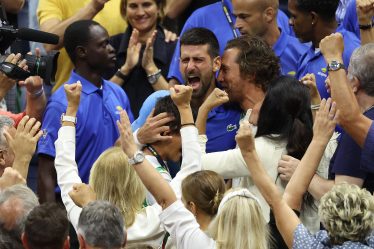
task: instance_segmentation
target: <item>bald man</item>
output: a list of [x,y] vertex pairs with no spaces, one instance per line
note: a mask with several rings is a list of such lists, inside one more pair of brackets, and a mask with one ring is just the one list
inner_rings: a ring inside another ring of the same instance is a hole
[[266,41],[273,49],[275,53],[280,59],[281,68],[282,74],[294,76],[296,73],[297,67],[297,63],[302,54],[304,54],[308,48],[307,46],[301,43],[294,37],[289,35],[280,28],[278,24],[277,19],[279,4],[279,0],[232,0],[233,12],[236,17],[235,27],[239,30],[242,35],[255,35],[260,37]]

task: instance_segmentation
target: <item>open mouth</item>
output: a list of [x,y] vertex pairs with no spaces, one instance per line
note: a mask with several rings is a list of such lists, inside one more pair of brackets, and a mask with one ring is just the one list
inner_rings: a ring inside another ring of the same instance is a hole
[[200,82],[200,78],[198,76],[190,75],[192,76],[188,76],[187,79],[187,84],[193,88],[193,90],[195,90],[199,88],[201,84]]

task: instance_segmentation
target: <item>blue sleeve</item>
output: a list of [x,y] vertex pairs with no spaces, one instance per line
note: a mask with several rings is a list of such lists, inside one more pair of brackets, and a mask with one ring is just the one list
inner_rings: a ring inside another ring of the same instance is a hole
[[[173,78],[177,79],[180,83],[183,83],[183,79],[179,68],[180,48],[180,39],[179,39],[176,45],[174,52],[173,57],[171,61],[168,74],[168,78],[169,80]],[[197,21],[196,15],[192,14],[187,20],[181,32],[180,37],[182,36],[185,31],[190,29],[192,28],[199,27],[199,25]]]
[[372,124],[368,133],[364,146],[362,150],[361,161],[361,168],[370,172],[374,173],[374,122],[372,122]]
[[304,249],[321,248],[317,246],[321,245],[320,244],[318,240],[311,234],[303,224],[299,224],[295,230],[294,233],[293,244],[292,248],[295,249]]
[[131,124],[134,120],[134,117],[132,112],[131,109],[130,102],[126,94],[124,94],[124,104],[125,108],[124,108],[127,113],[127,114],[129,118]]
[[54,144],[57,139],[58,130],[61,126],[60,118],[62,113],[65,113],[66,109],[66,106],[58,102],[50,101],[47,106],[44,115],[42,125],[43,136],[39,139],[38,145],[37,154],[45,154],[55,158],[55,148]]
[[358,26],[358,21],[356,9],[356,0],[351,0],[348,5],[346,9],[346,13],[344,18],[343,21],[343,28],[353,33],[359,38],[360,38],[360,32]]
[[361,159],[361,149],[359,146],[348,134],[344,133],[341,138],[338,147],[336,151],[335,160],[332,168],[332,172],[336,175],[342,175],[359,178],[365,180],[367,175],[365,171],[359,169],[358,165]]

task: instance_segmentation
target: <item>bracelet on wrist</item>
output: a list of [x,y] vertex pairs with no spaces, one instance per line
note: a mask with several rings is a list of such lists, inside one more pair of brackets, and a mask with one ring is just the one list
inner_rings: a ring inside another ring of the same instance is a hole
[[373,28],[373,21],[369,22],[371,23],[365,24],[359,24],[359,29],[362,30],[369,30]]
[[125,82],[128,80],[128,75],[126,75],[123,73],[122,72],[119,68],[118,70],[115,74],[115,76],[121,79]]
[[35,98],[39,97],[44,93],[44,89],[42,85],[41,89],[31,93],[29,91],[28,93],[31,97]]
[[311,106],[311,110],[319,110],[320,108],[320,104],[313,105],[313,103]]
[[189,125],[195,126],[195,123],[184,123],[186,124],[181,124],[181,128],[182,128],[186,126],[191,126]]

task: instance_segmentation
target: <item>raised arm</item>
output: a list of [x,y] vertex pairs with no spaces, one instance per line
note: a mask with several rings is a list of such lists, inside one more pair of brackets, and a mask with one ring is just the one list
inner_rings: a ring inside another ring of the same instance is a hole
[[[177,200],[176,196],[171,187],[154,168],[147,160],[143,160],[142,162],[135,165],[134,168],[148,190],[155,198],[158,204],[164,209],[169,206]],[[171,96],[174,102],[177,106],[180,113],[182,126],[188,126],[193,125],[193,118],[190,104],[190,100],[192,93],[192,88],[187,86],[176,86],[171,89]],[[129,158],[132,158],[137,149],[132,134],[130,123],[126,113],[121,110],[121,121],[117,122],[120,133],[120,137],[121,145],[124,151]]]
[[374,42],[374,31],[372,19],[374,15],[374,0],[356,0],[356,10],[360,27],[361,45],[364,45],[368,43]]
[[[73,189],[74,184],[81,183],[81,180],[78,174],[78,168],[75,159],[75,147],[76,149],[75,141],[75,123],[70,121],[63,121],[60,129],[58,133],[58,138],[55,143],[56,151],[55,166],[57,174],[57,181],[61,191],[61,196],[69,217],[70,222],[73,224],[74,228],[77,228],[78,221],[81,209],[75,205],[69,195],[69,191]],[[75,118],[77,113],[80,99],[80,95],[82,87],[83,86],[79,83],[68,85],[64,85],[65,90],[68,102],[67,110],[65,115],[72,118]]]
[[[57,45],[47,44],[43,44],[47,52],[53,50],[57,50],[63,47],[63,39],[64,33],[67,27],[74,22],[80,20],[89,19],[93,19],[99,11],[100,12],[104,7],[105,3],[110,0],[91,0],[88,4],[72,16],[65,20],[62,20],[56,17],[51,18],[43,21],[44,15],[48,15],[41,12],[48,12],[51,8],[47,8],[42,10],[38,9],[38,17],[40,24],[40,29],[43,31],[53,33],[59,36],[59,42]],[[39,4],[39,9],[41,5],[42,6],[54,4],[51,0],[51,2],[47,1],[43,1],[42,4]],[[51,6],[52,9],[60,8],[57,6]]]
[[199,109],[198,114],[196,121],[196,126],[199,132],[199,135],[205,135],[206,133],[206,124],[209,112],[214,108],[223,104],[229,101],[229,99],[227,93],[223,91],[218,88],[215,88],[202,104]]
[[[332,97],[336,103],[337,107],[340,111],[339,123],[350,136],[362,147],[363,147],[369,130],[372,123],[372,121],[363,115],[360,111],[359,106],[352,90],[349,86],[345,70],[338,70],[336,71],[330,71],[329,74],[331,94]],[[328,64],[335,60],[343,63],[342,55],[344,48],[343,37],[339,32],[328,36],[321,40],[320,47],[322,53],[325,59]]]
[[19,172],[24,179],[28,179],[27,178],[29,167],[30,162],[32,157],[35,152],[37,142],[43,133],[40,129],[41,123],[34,118],[29,118],[29,116],[24,116],[18,125],[16,130],[15,135],[11,135],[8,130],[4,131],[4,135],[10,148],[14,154],[14,161],[12,167]]

